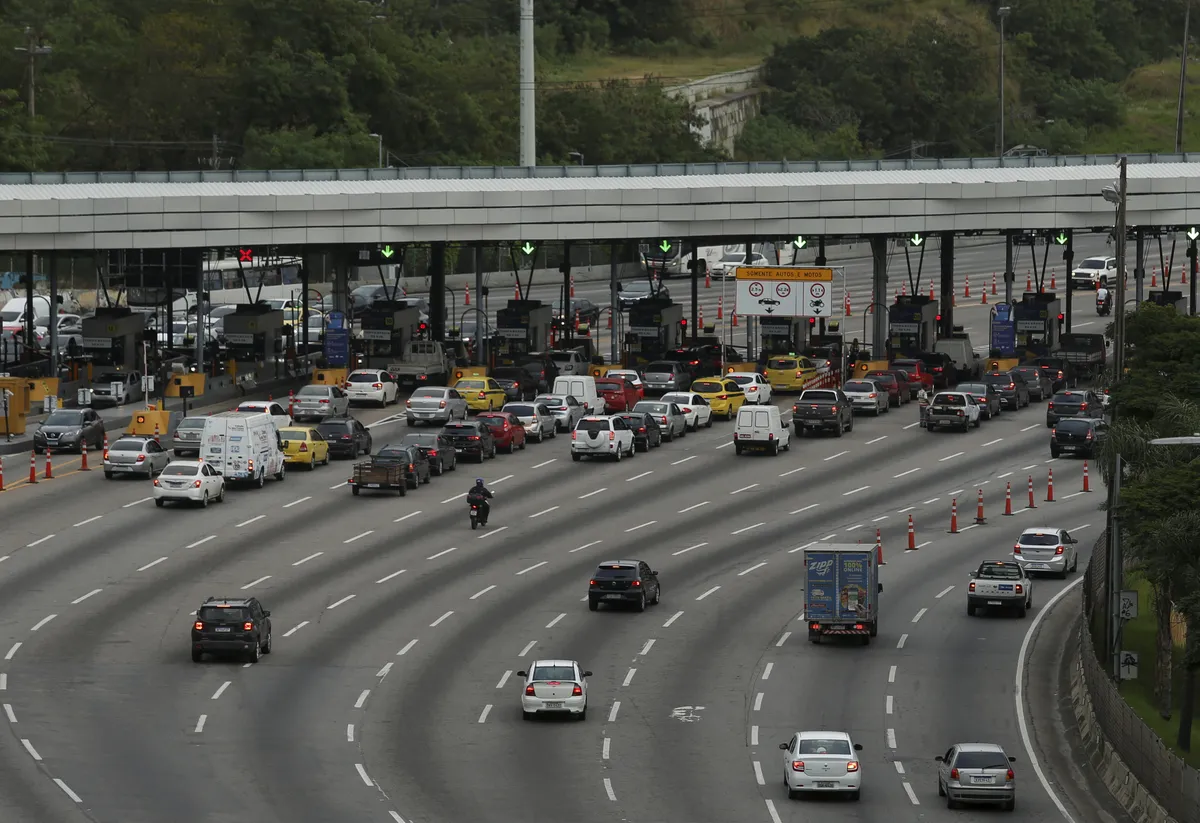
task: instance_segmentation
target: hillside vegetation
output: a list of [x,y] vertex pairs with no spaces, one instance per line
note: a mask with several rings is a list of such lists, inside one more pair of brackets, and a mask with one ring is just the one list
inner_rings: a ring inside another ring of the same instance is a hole
[[[0,170],[94,170],[374,166],[381,138],[388,165],[515,164],[518,160],[518,1],[509,0],[7,0],[0,12]],[[661,94],[662,87],[766,62],[764,116],[752,121],[735,153],[742,160],[993,153],[999,38],[992,4],[974,0],[535,0],[539,163],[562,163],[581,152],[588,164],[720,160],[720,152],[698,144],[694,112]],[[1174,72],[1184,0],[1008,0],[1008,145],[1032,144],[1052,152],[1166,149],[1173,143]],[[53,52],[37,58],[36,117],[28,109],[27,29]]]

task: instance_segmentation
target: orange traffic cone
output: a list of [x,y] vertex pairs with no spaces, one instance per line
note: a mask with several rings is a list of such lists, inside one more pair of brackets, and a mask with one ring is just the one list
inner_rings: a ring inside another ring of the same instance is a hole
[[88,451],[86,439],[82,442],[81,451],[81,464],[80,471],[90,471],[88,463]]
[[1026,292],[1031,292],[1033,289],[1033,284],[1031,275],[1027,270],[1027,279]]
[[520,293],[519,282],[514,285],[514,299],[520,300]]
[[988,294],[986,288],[981,289],[981,305],[988,305]]
[[1152,276],[1151,287],[1157,287],[1157,269],[1155,268],[1152,272]]
[[44,479],[53,479],[52,461],[51,452],[47,448],[44,471]]
[[697,321],[697,325],[700,329],[704,329],[703,314],[703,310],[702,306],[698,306],[697,309],[698,318]]
[[36,452],[31,452],[30,464],[29,481],[30,484],[35,484],[38,482],[36,468]]
[[908,550],[913,551],[917,550],[915,538],[915,531],[914,527],[913,516],[909,513],[908,520]]
[[964,294],[964,298],[970,298],[970,294],[969,273],[965,278]]
[[907,296],[906,286],[906,282],[902,282],[900,291],[900,295],[903,296]]
[[607,315],[607,329],[611,330],[613,328],[613,324],[612,311],[610,310]]
[[470,304],[470,290],[468,286],[464,283],[464,305],[469,306]]
[[887,565],[883,557],[881,529],[877,528],[876,544],[877,552],[877,561],[878,565]]
[[1046,502],[1055,502],[1053,486],[1053,473],[1052,468],[1049,469]]
[[1006,487],[1005,510],[1003,514],[1005,516],[1013,516],[1011,492],[1011,482],[1006,483]]
[[929,298],[931,301],[936,300],[935,290],[932,281],[929,288]]
[[1034,488],[1032,476],[1030,475],[1028,479],[1028,500],[1027,509],[1037,508],[1034,499]]
[[852,317],[851,300],[849,292],[847,292],[845,296],[844,305],[844,313],[846,317]]
[[[1086,493],[1091,491],[1090,487],[1088,461],[1084,461],[1083,468],[1083,482],[1082,491]],[[2,475],[0,475],[0,480],[2,480]]]
[[957,501],[955,497],[952,501],[952,506],[951,523],[949,533],[954,534],[959,533],[957,522]]
[[994,271],[993,273],[991,291],[991,295],[995,296],[998,294],[997,289],[997,285],[996,274]]
[[[160,432],[159,425],[156,421],[155,425],[154,438],[156,443],[160,443]],[[269,393],[269,400],[274,399]]]
[[1053,269],[1051,271],[1051,282],[1050,287],[1052,292],[1056,290],[1056,276]]
[[732,315],[732,326],[736,328],[739,324],[738,321],[738,317],[735,311]]
[[706,271],[705,282],[705,289],[711,288],[711,274]]
[[1181,268],[1181,285],[1187,285],[1187,267],[1185,266]]
[[572,274],[570,277],[570,285],[569,294],[571,298],[575,298],[575,282],[574,277]]
[[978,490],[977,515],[975,521],[976,525],[983,525],[987,523],[984,515],[984,498],[983,491],[980,487]]
[[716,314],[718,320],[722,320],[724,316],[723,313],[723,298],[718,296],[717,316]]
[[109,442],[106,432],[103,439],[103,447],[102,460],[108,460],[109,454]]

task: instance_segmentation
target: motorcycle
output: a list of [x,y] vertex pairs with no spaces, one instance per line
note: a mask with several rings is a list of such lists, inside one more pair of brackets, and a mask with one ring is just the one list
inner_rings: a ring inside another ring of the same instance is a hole
[[1096,303],[1096,309],[1098,316],[1107,316],[1111,314],[1112,302],[1111,297],[1107,297],[1103,299],[1097,298]]
[[487,526],[487,520],[482,513],[480,504],[478,502],[468,501],[470,508],[470,519],[472,531],[476,529],[478,525],[485,527]]

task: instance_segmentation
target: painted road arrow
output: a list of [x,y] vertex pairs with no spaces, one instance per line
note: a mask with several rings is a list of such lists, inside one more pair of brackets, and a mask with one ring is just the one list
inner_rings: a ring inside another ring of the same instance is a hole
[[1188,231],[1187,236],[1190,240],[1195,241],[1200,236],[1200,232],[1194,226]]
[[798,236],[793,242],[794,246],[798,249],[803,249],[807,244],[807,243],[802,236]]
[[386,258],[391,258],[395,254],[395,250],[389,245],[381,249],[381,254]]
[[1055,242],[1059,245],[1065,245],[1068,239],[1064,232],[1060,232],[1058,236],[1055,237]]
[[536,248],[532,243],[526,242],[521,248],[526,255],[532,255]]
[[662,240],[659,246],[660,250],[665,253],[671,249],[672,244],[667,240]]
[[911,243],[915,246],[919,246],[923,243],[923,238],[918,234],[914,234],[911,239]]

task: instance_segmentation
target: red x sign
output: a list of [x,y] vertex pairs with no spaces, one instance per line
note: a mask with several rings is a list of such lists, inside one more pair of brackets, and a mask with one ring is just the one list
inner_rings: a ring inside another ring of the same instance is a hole
[[253,249],[239,249],[239,262],[253,262]]

